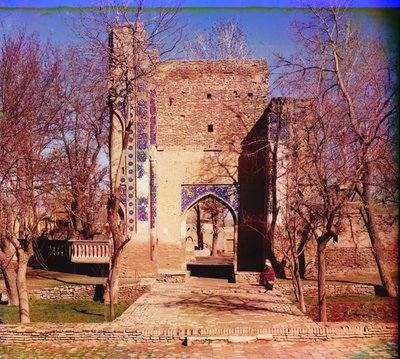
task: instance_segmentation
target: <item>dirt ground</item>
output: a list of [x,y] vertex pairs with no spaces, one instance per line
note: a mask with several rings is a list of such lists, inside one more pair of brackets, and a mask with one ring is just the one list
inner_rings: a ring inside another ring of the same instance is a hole
[[[370,322],[375,322],[398,323],[398,298],[378,297],[337,297],[335,298],[328,298],[327,303],[327,311],[328,321],[334,322],[345,321]],[[318,303],[316,298],[312,298],[309,302],[306,303],[307,311],[313,320],[317,320],[318,316]]]

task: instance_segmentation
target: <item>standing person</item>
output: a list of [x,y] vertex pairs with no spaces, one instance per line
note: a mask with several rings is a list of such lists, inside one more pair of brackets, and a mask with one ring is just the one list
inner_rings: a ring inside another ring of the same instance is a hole
[[265,286],[266,290],[266,291],[274,289],[273,288],[273,287],[275,280],[275,273],[270,260],[266,258],[265,263],[265,270],[260,275],[260,285]]

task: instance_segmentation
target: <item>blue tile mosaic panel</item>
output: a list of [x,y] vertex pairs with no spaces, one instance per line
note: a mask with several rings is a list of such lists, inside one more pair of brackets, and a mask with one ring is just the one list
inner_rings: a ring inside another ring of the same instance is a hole
[[146,197],[139,197],[138,200],[138,220],[141,221],[148,221],[147,206],[148,208],[148,198]]
[[144,168],[142,164],[138,164],[137,166],[137,170],[138,178],[142,178],[144,174]]
[[156,90],[151,88],[150,93],[150,140],[150,144],[152,144],[152,145],[156,143],[156,99],[155,101],[156,94]]
[[150,207],[150,227],[153,228],[155,227],[156,211],[156,191],[155,172],[153,166],[154,165],[151,165],[150,170]]
[[238,212],[239,203],[238,196],[238,190],[237,185],[233,184],[227,184],[225,185],[182,185],[181,190],[181,212],[182,214],[191,206],[197,201],[202,198],[208,195],[213,195],[221,200],[231,207],[237,216]]
[[[126,198],[127,200],[126,191],[126,187],[125,185],[121,185],[121,196],[120,201],[123,206],[126,207]],[[122,178],[121,181],[122,183]]]
[[139,100],[137,106],[137,113],[139,117],[143,118],[147,116],[147,102],[144,100]]
[[138,91],[141,92],[147,91],[147,84],[145,83],[139,83],[138,86]]

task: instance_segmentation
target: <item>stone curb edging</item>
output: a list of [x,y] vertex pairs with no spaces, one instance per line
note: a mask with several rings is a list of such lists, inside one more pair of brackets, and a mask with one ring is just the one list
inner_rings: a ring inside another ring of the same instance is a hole
[[364,339],[371,338],[392,339],[397,337],[397,324],[380,324],[370,325],[366,324],[354,325],[347,323],[340,326],[337,322],[333,327],[314,326],[310,327],[282,327],[260,328],[231,328],[163,329],[140,329],[132,327],[116,325],[111,323],[93,324],[59,325],[38,323],[26,325],[0,325],[0,343],[35,343],[47,341],[54,342],[78,342],[87,343],[111,340],[115,342],[134,342],[138,343],[159,342],[183,342],[189,337],[205,338],[216,337],[223,337],[225,341],[227,337],[241,337],[233,340],[244,340],[248,337],[256,337],[261,335],[272,336],[273,340],[289,342],[314,341],[320,341],[342,339]]
[[236,343],[250,343],[258,341],[269,341],[273,340],[273,336],[270,334],[262,334],[255,336],[209,336],[211,337],[205,336],[188,336],[185,341],[186,346],[190,346],[196,344],[206,344],[215,342]]

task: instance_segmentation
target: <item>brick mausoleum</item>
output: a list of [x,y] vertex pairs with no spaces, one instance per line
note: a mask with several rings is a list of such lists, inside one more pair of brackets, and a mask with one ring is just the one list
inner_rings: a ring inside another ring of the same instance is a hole
[[[128,277],[138,276],[154,277],[172,274],[186,273],[187,265],[210,254],[205,250],[195,250],[198,240],[194,232],[192,211],[195,204],[207,198],[214,198],[226,208],[226,223],[219,234],[221,246],[220,251],[233,267],[233,272],[261,270],[263,258],[263,247],[260,229],[243,224],[247,219],[242,216],[260,213],[263,207],[263,176],[254,176],[256,169],[249,167],[242,152],[242,142],[254,126],[261,121],[268,107],[268,71],[266,60],[160,61],[155,52],[152,58],[139,59],[141,69],[146,71],[155,62],[154,70],[138,79],[135,92],[128,100],[118,102],[117,115],[112,117],[113,133],[112,137],[111,162],[112,173],[115,179],[115,170],[121,155],[121,142],[128,116],[135,116],[135,126],[130,131],[129,142],[126,153],[122,153],[124,163],[123,172],[116,180],[123,185],[122,218],[126,221],[128,234],[132,239],[125,248],[122,275]],[[114,29],[110,41],[116,50],[133,51],[134,46],[127,27],[120,25]],[[204,223],[205,237],[210,236],[210,228]],[[348,252],[353,259],[360,255]]]

